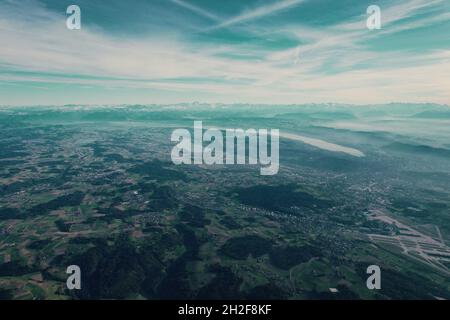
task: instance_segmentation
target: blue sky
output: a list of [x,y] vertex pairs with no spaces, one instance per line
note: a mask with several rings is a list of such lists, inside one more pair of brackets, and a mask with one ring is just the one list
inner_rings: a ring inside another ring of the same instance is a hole
[[[450,104],[450,0],[444,0],[249,0],[69,0],[0,0],[0,105],[70,104],[176,103],[193,101],[235,103],[267,103],[272,104],[322,102],[362,104],[397,102],[432,102]],[[79,5],[82,12],[82,30],[66,29],[66,8],[73,3]],[[381,8],[382,30],[366,29],[367,7],[374,4]]]

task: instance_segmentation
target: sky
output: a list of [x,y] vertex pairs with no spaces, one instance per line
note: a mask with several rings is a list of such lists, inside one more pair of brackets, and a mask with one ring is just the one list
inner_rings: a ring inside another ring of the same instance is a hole
[[[117,104],[167,104],[184,102],[282,104],[327,103],[372,104],[396,102],[420,102],[450,104],[450,0],[172,0],[0,0],[0,105]],[[81,8],[81,30],[69,30],[66,26],[66,8],[73,3]],[[367,9],[372,4],[381,8],[381,30],[369,30],[366,25]]]

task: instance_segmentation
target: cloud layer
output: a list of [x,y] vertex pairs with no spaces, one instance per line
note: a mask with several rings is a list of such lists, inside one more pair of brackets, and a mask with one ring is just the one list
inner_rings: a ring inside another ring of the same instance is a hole
[[[245,7],[233,2],[228,11],[235,14],[227,16],[221,8],[203,5],[203,1],[173,0],[162,3],[148,12],[172,12],[177,18],[170,27],[155,18],[143,32],[118,32],[120,25],[108,25],[94,14],[95,8],[81,6],[83,21],[82,31],[66,30],[64,10],[53,9],[51,2],[27,1],[5,1],[0,4],[0,38],[3,44],[0,54],[0,104],[45,103],[112,103],[116,102],[167,103],[184,101],[277,103],[335,102],[363,104],[402,101],[450,103],[450,37],[442,32],[450,26],[449,1],[432,0],[393,1],[382,7],[383,29],[375,31],[366,30],[365,7],[359,3],[360,13],[348,16],[330,10],[324,18],[319,14],[324,8],[315,8],[310,0],[282,0],[269,3],[256,1]],[[130,16],[127,20],[130,25],[146,26],[146,22]],[[310,17],[301,21],[296,20],[294,12]],[[62,90],[74,93],[66,95],[66,101],[62,96]],[[119,10],[110,10],[115,14],[128,14]]]

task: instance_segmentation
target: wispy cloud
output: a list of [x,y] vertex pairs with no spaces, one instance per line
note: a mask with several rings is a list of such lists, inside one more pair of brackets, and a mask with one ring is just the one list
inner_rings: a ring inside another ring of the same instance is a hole
[[246,22],[269,15],[276,13],[282,10],[284,10],[299,4],[306,0],[280,0],[273,3],[258,7],[252,10],[247,11],[234,17],[224,21],[217,25],[211,29],[216,29],[224,27],[228,27],[236,24]]
[[179,0],[169,0],[172,2],[199,15],[215,21],[220,21],[221,19],[217,15],[212,13],[197,6],[191,4],[185,1]]

